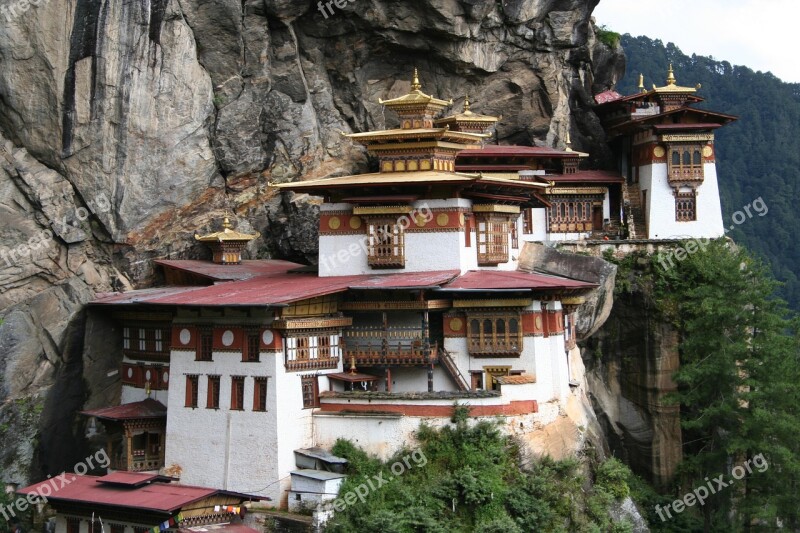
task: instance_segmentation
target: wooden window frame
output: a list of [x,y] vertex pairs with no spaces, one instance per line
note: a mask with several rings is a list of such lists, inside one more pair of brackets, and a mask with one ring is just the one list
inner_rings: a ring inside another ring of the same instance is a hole
[[495,266],[509,261],[510,222],[508,216],[500,216],[492,214],[485,215],[476,215],[476,241],[478,264],[482,266]]
[[693,190],[684,192],[676,191],[675,194],[675,220],[678,222],[693,222],[697,220],[697,191],[693,189]]
[[511,249],[519,250],[519,240],[518,221],[515,220],[511,222]]
[[134,359],[169,359],[171,347],[171,327],[163,325],[154,325],[128,324],[123,327],[123,354]]
[[315,408],[319,407],[319,390],[318,375],[313,375],[311,376],[301,376],[301,388],[303,403],[303,409]]
[[267,412],[268,377],[254,377],[254,384],[253,411],[260,412]]
[[405,268],[405,233],[404,228],[397,219],[383,218],[368,219],[367,226],[368,248],[367,252],[368,265],[374,268]]
[[[294,332],[285,339],[285,366],[288,371],[320,369],[332,369],[337,368],[342,352],[342,339],[338,330],[323,330],[317,331],[307,330]],[[331,337],[335,337],[335,344]]]
[[667,158],[668,172],[668,182],[703,181],[704,177],[703,144],[695,143],[688,143],[686,144],[672,144],[668,146],[668,154]]
[[551,197],[551,206],[547,211],[549,233],[578,232],[593,231],[593,213],[595,203],[600,200],[584,196],[576,196],[574,197]]
[[255,330],[249,330],[245,332],[244,342],[242,349],[242,362],[260,362],[260,352],[261,336],[259,331]]
[[213,361],[213,328],[198,328],[198,336],[196,354],[196,361]]
[[220,375],[207,375],[207,394],[206,409],[220,409],[220,399],[221,377]]
[[523,234],[531,234],[534,232],[533,213],[533,208],[523,208]]
[[522,353],[524,342],[521,314],[517,312],[500,312],[496,313],[482,313],[468,314],[466,319],[467,325],[467,334],[468,350],[470,355],[480,357],[519,357]]
[[185,404],[185,407],[193,408],[197,408],[199,404],[199,376],[195,374],[187,374],[186,376]]
[[230,409],[237,411],[244,411],[245,376],[231,376],[231,400]]
[[81,519],[76,517],[66,517],[66,533],[80,533]]

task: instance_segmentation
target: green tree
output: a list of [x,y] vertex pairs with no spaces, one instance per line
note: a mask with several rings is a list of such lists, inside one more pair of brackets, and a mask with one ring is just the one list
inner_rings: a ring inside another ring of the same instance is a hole
[[[726,483],[743,470],[732,470],[749,463],[751,472],[712,495],[702,509],[707,530],[730,530],[731,515],[737,530],[748,530],[756,524],[776,524],[777,518],[787,524],[798,524],[797,496],[800,468],[800,415],[797,411],[799,370],[796,320],[787,312],[784,302],[772,296],[777,285],[765,266],[742,249],[719,240],[663,273],[656,285],[664,308],[674,310],[674,318],[683,339],[680,347],[681,367],[674,377],[680,388],[676,399],[681,402],[684,432],[683,493],[723,474]],[[757,465],[768,465],[768,473],[758,471]]]

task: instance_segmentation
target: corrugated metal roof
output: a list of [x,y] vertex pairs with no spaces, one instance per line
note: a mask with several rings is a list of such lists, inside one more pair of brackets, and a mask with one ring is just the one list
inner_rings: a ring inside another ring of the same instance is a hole
[[208,261],[196,260],[156,260],[155,263],[167,268],[188,272],[214,280],[223,281],[251,279],[255,277],[282,273],[304,266],[300,264],[281,260],[245,260],[240,264],[219,264]]
[[522,156],[533,157],[577,157],[579,153],[555,149],[547,147],[529,146],[505,145],[488,145],[480,149],[465,150],[457,154],[456,162],[457,166],[459,159],[475,157],[518,157]]
[[253,305],[258,306],[283,305],[296,301],[345,291],[349,289],[369,290],[374,289],[417,289],[438,287],[458,275],[458,271],[415,272],[377,275],[373,274],[329,277],[321,277],[311,274],[291,274],[287,273],[262,276],[246,280],[225,282],[203,287],[185,287],[161,292],[148,289],[102,297],[92,303],[102,305],[132,304],[212,306],[238,306]]
[[141,401],[117,406],[101,408],[92,410],[80,411],[84,415],[109,420],[122,420],[166,417],[167,407],[156,400],[148,398]]
[[[568,182],[586,182],[609,183],[620,183],[624,182],[624,178],[619,173],[614,171],[594,170],[585,170],[570,174],[558,174],[548,175],[545,177],[557,183]],[[553,192],[557,192],[556,188]]]
[[[55,501],[114,506],[125,508],[171,513],[190,503],[218,494],[239,498],[243,500],[256,500],[264,498],[227,491],[203,487],[157,482],[135,487],[128,487],[117,485],[110,485],[96,482],[102,477],[83,475],[72,475],[67,478],[69,483],[60,487],[57,491],[47,490],[52,493],[47,499]],[[40,487],[46,484],[50,485],[51,480],[46,480],[16,491],[21,495],[40,494]]]
[[517,271],[469,271],[443,286],[442,290],[522,290],[563,289],[589,289],[598,286],[595,284],[574,280],[568,278],[537,273],[529,273]]
[[299,476],[322,481],[326,481],[334,479],[340,479],[347,476],[344,474],[333,472],[320,470],[306,469],[302,469],[290,472],[291,476]]

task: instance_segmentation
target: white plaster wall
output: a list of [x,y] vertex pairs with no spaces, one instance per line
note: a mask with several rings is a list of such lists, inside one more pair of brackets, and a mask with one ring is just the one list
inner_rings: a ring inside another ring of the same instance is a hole
[[[392,392],[424,392],[428,390],[428,375],[427,368],[419,367],[395,367],[391,369],[392,383]],[[455,383],[443,367],[439,364],[434,367],[433,380],[434,391],[454,391],[458,390]],[[465,378],[469,379],[468,374]]]
[[[122,385],[120,404],[125,404],[138,402],[148,398],[144,388],[138,388],[128,385]],[[168,390],[151,390],[149,397],[160,402],[166,406],[168,405]],[[172,374],[170,370],[170,382],[172,378]]]
[[[213,361],[194,361],[194,352],[173,350],[171,357],[171,400],[168,406],[166,451],[166,466],[178,465],[182,468],[181,483],[222,488],[276,498],[280,496],[279,473],[278,420],[286,414],[279,411],[279,383],[277,369],[283,369],[283,354],[272,352],[262,352],[259,363],[242,363],[240,353],[213,352]],[[230,411],[231,375],[245,376],[244,411]],[[254,376],[268,377],[267,412],[253,412]],[[198,408],[185,408],[185,374],[199,374]],[[209,375],[220,375],[220,409],[205,408]],[[292,432],[281,435],[281,439],[292,440]],[[300,394],[299,383],[296,394]]]
[[536,241],[543,242],[548,240],[547,225],[547,217],[545,208],[537,208],[532,210],[533,233],[522,234],[523,240],[530,242]]
[[444,232],[405,232],[405,268],[395,269],[375,269],[368,265],[367,248],[367,235],[319,235],[319,273],[321,277],[366,274],[380,274],[445,270],[454,270],[465,271],[461,263],[464,235],[458,231],[448,231]]
[[666,163],[640,166],[640,189],[648,191],[645,209],[648,225],[648,239],[701,238],[715,238],[724,235],[724,230],[715,163],[705,163],[704,168],[704,180],[697,190],[697,221],[679,222],[675,220],[675,200],[673,189],[669,186]]

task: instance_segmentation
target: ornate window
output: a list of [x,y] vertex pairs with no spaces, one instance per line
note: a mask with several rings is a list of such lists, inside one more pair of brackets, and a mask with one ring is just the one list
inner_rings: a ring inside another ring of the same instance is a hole
[[519,313],[489,313],[485,314],[469,314],[467,322],[468,350],[471,355],[482,356],[519,356],[523,346],[523,337],[521,325],[521,317]]
[[593,203],[598,200],[591,197],[581,196],[550,197],[551,206],[548,212],[549,224],[548,225],[550,232],[570,232],[591,231],[593,228]]
[[319,397],[318,378],[315,374],[314,376],[303,376],[301,380],[302,389],[303,407],[306,408],[310,408],[319,407]]
[[220,391],[220,375],[209,375],[207,378],[208,383],[207,394],[207,400],[206,407],[209,409],[219,409]]
[[382,219],[378,220],[371,220],[368,225],[368,264],[374,268],[404,268],[405,264],[404,233],[404,227],[395,219]]
[[676,192],[675,195],[676,221],[682,222],[687,221],[697,221],[696,210],[696,190],[692,190],[687,192]]
[[339,331],[294,331],[285,340],[286,370],[328,369],[337,368],[341,353]]
[[186,378],[185,405],[187,407],[195,408],[198,407],[198,393],[199,379],[197,375],[187,375]]
[[510,230],[508,217],[493,215],[476,215],[476,236],[478,252],[478,265],[495,265],[509,261],[509,238]]
[[254,390],[253,411],[267,411],[267,389],[268,377],[256,377],[254,380]]
[[244,410],[244,394],[245,376],[231,376],[231,410]]
[[696,181],[702,181],[704,177],[703,166],[702,151],[703,147],[699,144],[678,144],[669,146],[668,172],[669,182]]

